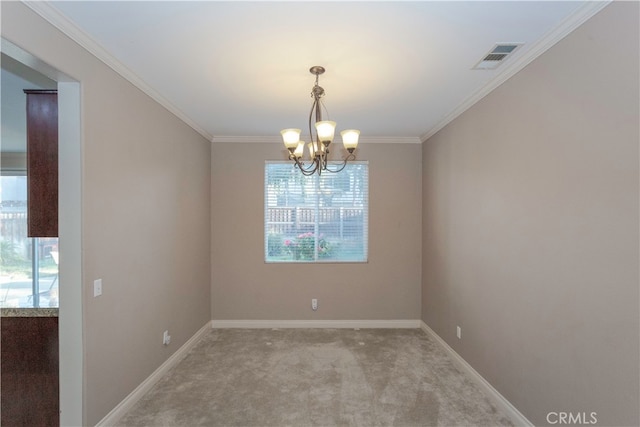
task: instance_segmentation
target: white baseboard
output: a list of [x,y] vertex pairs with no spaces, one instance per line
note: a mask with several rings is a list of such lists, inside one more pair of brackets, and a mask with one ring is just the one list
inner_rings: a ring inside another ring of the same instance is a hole
[[420,328],[421,320],[405,319],[407,320],[211,320],[212,328],[252,328],[256,329],[263,328],[363,328],[402,328],[407,329],[416,328]]
[[535,426],[526,417],[503,396],[453,349],[437,334],[427,325],[422,321],[420,321],[420,328],[426,333],[437,341],[452,357],[455,362],[484,390],[498,407],[507,414],[507,415],[516,426]]
[[180,362],[192,348],[211,327],[211,322],[208,322],[198,331],[146,379],[100,421],[96,425],[97,427],[118,425],[120,419],[170,370]]

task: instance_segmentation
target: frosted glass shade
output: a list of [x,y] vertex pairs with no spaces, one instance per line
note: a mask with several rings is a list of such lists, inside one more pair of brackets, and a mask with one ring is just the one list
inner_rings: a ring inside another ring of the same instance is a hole
[[289,129],[285,129],[281,131],[281,133],[285,147],[290,150],[295,149],[299,145],[301,129],[295,129],[291,128]]
[[300,158],[303,156],[304,152],[304,148],[305,144],[303,141],[299,141],[299,142],[294,152],[295,157]]
[[344,148],[351,152],[357,147],[360,132],[359,130],[355,130],[345,130],[341,132]]
[[321,143],[313,142],[311,142],[307,144],[309,149],[311,159],[312,159],[317,155],[321,155],[323,154],[325,150],[325,146]]
[[330,121],[320,121],[315,124],[318,136],[319,142],[332,142],[334,137],[336,122]]

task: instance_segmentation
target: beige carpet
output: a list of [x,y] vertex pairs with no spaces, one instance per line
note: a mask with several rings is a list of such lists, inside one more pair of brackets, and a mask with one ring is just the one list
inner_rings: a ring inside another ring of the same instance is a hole
[[173,370],[168,373],[119,423],[123,426],[425,426],[495,426],[512,425],[509,419],[497,409],[474,382],[461,372],[443,349],[420,329],[221,329],[210,331]]

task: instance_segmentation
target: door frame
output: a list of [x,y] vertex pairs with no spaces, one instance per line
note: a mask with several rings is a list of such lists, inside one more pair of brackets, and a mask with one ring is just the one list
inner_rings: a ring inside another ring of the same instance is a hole
[[57,82],[58,95],[59,161],[59,338],[60,425],[84,425],[84,359],[82,269],[82,162],[81,83],[73,79],[2,37],[0,51],[19,62]]

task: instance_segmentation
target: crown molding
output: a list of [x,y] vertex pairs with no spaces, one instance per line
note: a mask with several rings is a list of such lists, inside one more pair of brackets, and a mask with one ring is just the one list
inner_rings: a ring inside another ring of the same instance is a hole
[[[34,1],[20,0],[28,7],[74,41],[161,105],[209,141],[222,143],[229,142],[280,142],[280,137],[214,136],[210,134],[128,68],[54,7],[48,1]],[[587,1],[555,28],[550,31],[524,54],[513,62],[506,65],[504,71],[474,93],[443,118],[433,127],[419,137],[361,137],[361,143],[423,143],[468,109],[529,64],[531,62],[609,4],[612,0]]]
[[526,52],[512,62],[505,65],[505,69],[492,80],[475,92],[441,120],[427,132],[420,136],[420,141],[425,142],[448,124],[499,86],[524,68],[530,63],[565,37],[609,4],[613,0],[606,0],[602,1],[587,1],[558,25],[547,33]]
[[[282,137],[275,135],[271,136],[214,136],[211,141],[214,143],[273,143],[282,144]],[[377,137],[373,136],[369,137],[365,136],[361,136],[358,143],[367,144],[421,144],[422,142],[420,138],[416,137]]]
[[271,143],[282,143],[282,137],[274,135],[272,136],[214,136],[212,139],[212,143],[262,143],[266,144]]
[[[90,36],[76,25],[47,1],[31,1],[21,0],[24,4],[48,22],[120,75],[153,99],[209,141],[216,143],[281,143],[281,136],[213,136],[200,126],[148,84],[134,72],[117,59]],[[421,139],[417,137],[361,137],[360,141],[367,144],[372,143],[404,143],[421,144]]]
[[47,1],[28,1],[22,0],[22,3],[28,7],[48,22],[120,75],[157,102],[205,138],[211,142],[212,136],[204,129],[149,85],[99,44]]

